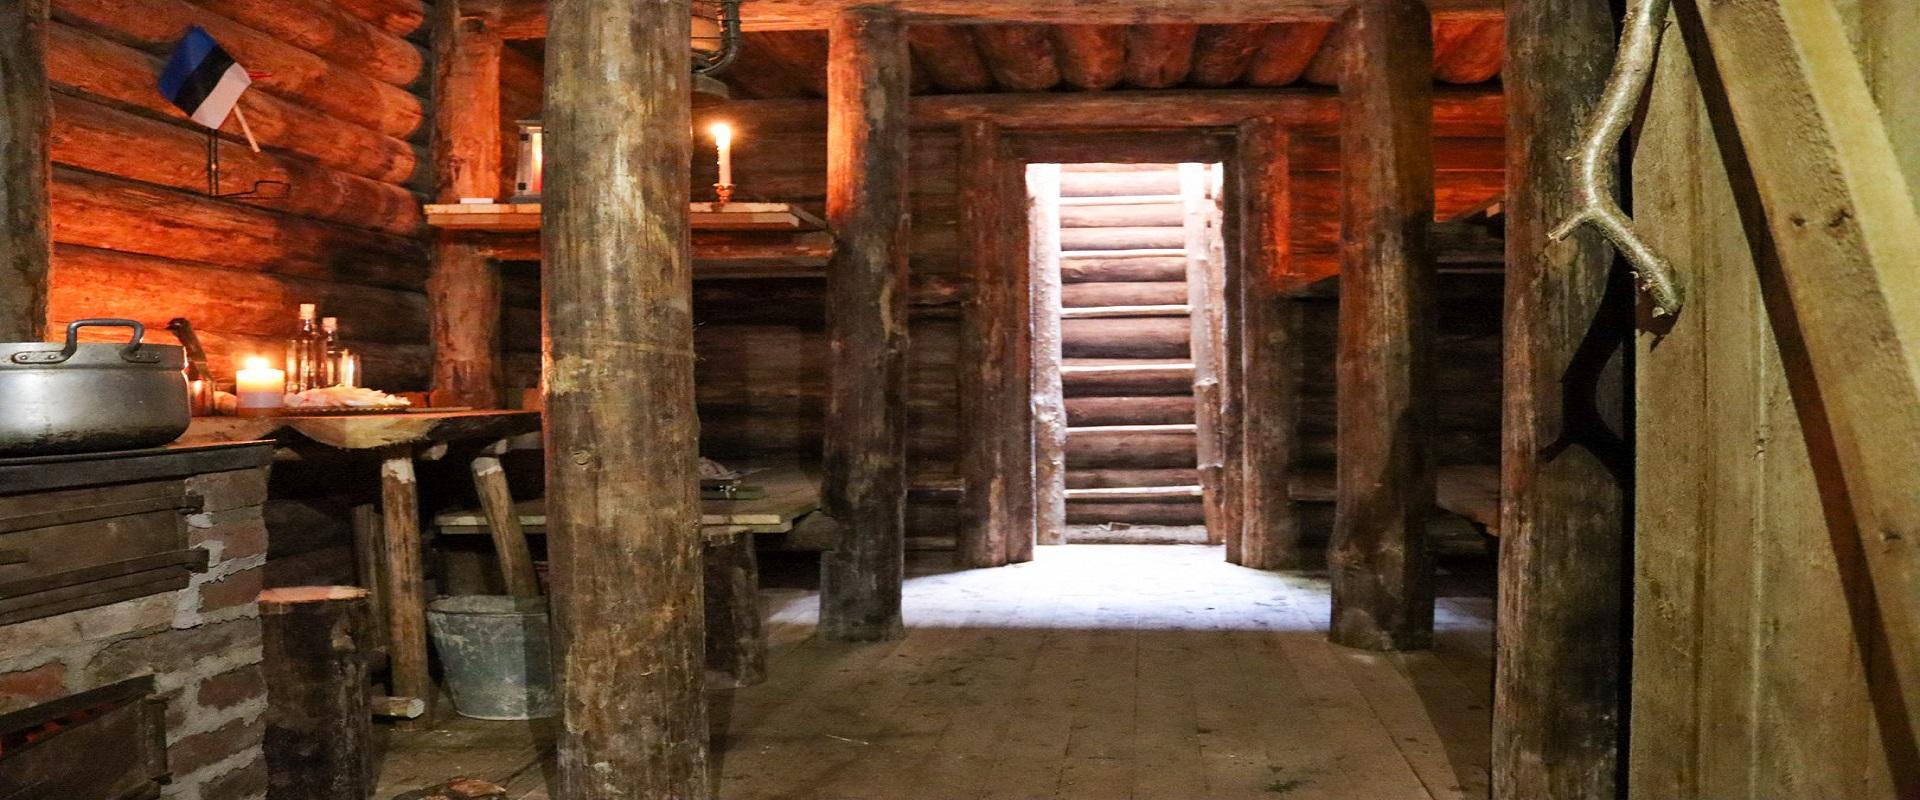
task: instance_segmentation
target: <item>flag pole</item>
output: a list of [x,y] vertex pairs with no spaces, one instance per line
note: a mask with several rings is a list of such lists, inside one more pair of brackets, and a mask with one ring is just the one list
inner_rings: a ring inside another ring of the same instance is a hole
[[233,111],[240,124],[243,133],[253,153],[260,153],[261,149],[258,144],[242,109],[236,100]]

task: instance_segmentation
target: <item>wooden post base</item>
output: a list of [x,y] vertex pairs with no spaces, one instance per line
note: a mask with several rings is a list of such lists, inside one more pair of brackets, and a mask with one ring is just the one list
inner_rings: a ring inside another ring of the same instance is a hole
[[727,675],[726,685],[734,688],[757,685],[766,678],[767,644],[758,597],[758,565],[752,534],[740,533],[716,541],[710,539],[705,549],[705,611],[706,627],[705,652],[707,670]]

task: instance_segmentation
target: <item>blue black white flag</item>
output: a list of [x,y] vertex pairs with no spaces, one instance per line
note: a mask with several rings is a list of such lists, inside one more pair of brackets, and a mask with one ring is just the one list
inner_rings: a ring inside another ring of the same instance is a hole
[[159,77],[159,89],[168,100],[184,111],[196,122],[210,128],[219,129],[234,109],[240,96],[251,83],[250,75],[200,26],[191,26],[177,46]]

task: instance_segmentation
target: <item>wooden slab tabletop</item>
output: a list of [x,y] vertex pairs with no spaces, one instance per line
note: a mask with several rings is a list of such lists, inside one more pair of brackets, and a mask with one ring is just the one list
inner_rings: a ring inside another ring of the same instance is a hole
[[260,418],[228,417],[196,417],[182,441],[195,442],[236,441],[271,438],[284,440],[290,432],[320,444],[344,450],[368,450],[404,444],[500,439],[540,429],[540,412],[509,410],[465,410],[439,412],[429,411],[331,416],[283,416]]
[[[744,484],[763,487],[767,495],[761,498],[734,500],[703,500],[701,525],[706,526],[739,526],[755,533],[778,533],[790,530],[797,519],[820,508],[819,479],[805,469],[788,466],[768,469],[746,475],[742,480]],[[433,520],[443,533],[455,534],[485,532],[487,523],[484,514],[478,508],[446,512],[438,515]],[[532,532],[539,532],[547,523],[544,497],[517,502],[516,507],[522,526]]]

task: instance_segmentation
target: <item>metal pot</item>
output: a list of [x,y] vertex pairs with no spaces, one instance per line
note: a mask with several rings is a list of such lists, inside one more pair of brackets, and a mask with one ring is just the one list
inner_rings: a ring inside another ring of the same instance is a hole
[[[48,455],[134,449],[164,445],[177,439],[190,424],[183,351],[179,346],[143,344],[144,325],[128,319],[82,319],[68,325],[64,346],[41,342],[0,344],[0,456]],[[80,344],[77,337],[82,327],[128,327],[134,332],[127,344]]]

